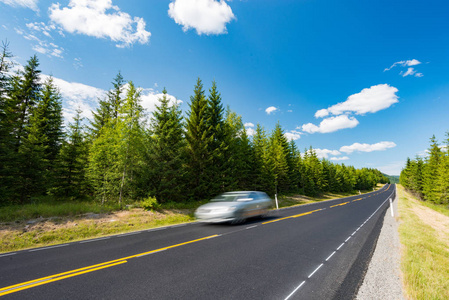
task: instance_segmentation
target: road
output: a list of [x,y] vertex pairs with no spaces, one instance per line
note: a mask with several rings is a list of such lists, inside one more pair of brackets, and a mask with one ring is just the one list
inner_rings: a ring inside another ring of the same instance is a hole
[[0,298],[5,299],[351,299],[362,280],[381,227],[384,213],[388,207],[388,199],[395,192],[395,185],[387,185],[380,190],[372,193],[279,210],[269,218],[251,220],[241,225],[209,225],[193,223],[141,231],[109,237],[9,253],[0,254]]

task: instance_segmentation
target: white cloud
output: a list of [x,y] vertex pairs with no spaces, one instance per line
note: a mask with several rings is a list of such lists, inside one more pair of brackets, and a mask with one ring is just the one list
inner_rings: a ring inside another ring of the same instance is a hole
[[360,115],[368,113],[373,113],[385,109],[398,102],[398,97],[396,94],[398,89],[387,84],[379,84],[362,90],[361,92],[349,96],[346,101],[339,103],[328,108],[319,110],[315,113],[315,117],[324,117],[330,114],[339,115],[345,113],[354,113]]
[[294,130],[292,130],[292,131],[284,133],[284,135],[287,139],[289,141],[296,140],[300,139],[302,133]]
[[49,9],[49,18],[56,24],[60,26],[66,31],[73,33],[83,34],[99,38],[108,38],[117,43],[116,47],[127,47],[137,42],[144,44],[148,43],[151,33],[145,30],[146,23],[143,18],[137,17],[132,18],[129,14],[121,11],[119,7],[112,5],[112,0],[71,0],[67,7],[61,8],[59,3],[51,5]]
[[396,143],[387,141],[383,141],[378,143],[372,144],[365,144],[355,143],[349,146],[342,146],[339,151],[350,154],[355,151],[364,152],[381,151],[385,151],[386,149],[396,147]]
[[345,156],[341,157],[331,157],[330,160],[333,161],[338,161],[349,160],[349,157]]
[[8,5],[15,7],[23,7],[31,9],[35,11],[39,11],[38,7],[37,6],[38,0],[0,0],[0,2],[2,2]]
[[[152,89],[141,89],[141,104],[144,109],[151,113],[155,111],[156,107],[156,105],[159,105],[159,99],[163,97],[163,95],[165,94],[156,92]],[[177,99],[175,96],[168,94],[166,95],[169,100],[169,106],[182,103],[182,101]]]
[[183,26],[183,30],[186,31],[193,27],[199,35],[204,34],[208,35],[211,34],[222,34],[227,33],[226,24],[235,18],[231,8],[224,0],[217,1],[215,0],[174,0],[169,5],[168,15],[178,24]]
[[305,124],[301,127],[303,131],[311,134],[316,132],[323,133],[328,133],[343,129],[356,127],[359,123],[355,117],[349,117],[346,115],[341,115],[337,116],[324,119],[318,126],[311,123]]
[[411,67],[409,67],[406,72],[401,71],[400,74],[401,75],[404,77],[411,75],[414,75],[416,77],[422,77],[423,75],[423,74],[418,72]]
[[411,59],[413,60],[409,60],[396,62],[391,66],[389,68],[385,68],[384,71],[388,71],[395,67],[399,65],[399,66],[408,67],[417,65],[421,64],[421,62],[415,59]]
[[246,132],[247,136],[254,136],[256,132],[253,128],[249,127],[250,128],[246,128]]
[[249,123],[245,123],[244,126],[245,127],[254,127],[256,126],[252,123],[248,122]]
[[[80,83],[74,82],[69,82],[65,80],[58,78],[53,77],[53,82],[55,86],[57,86],[60,92],[63,99],[63,113],[66,124],[67,123],[71,122],[76,113],[76,111],[79,107],[82,111],[81,116],[88,119],[92,119],[92,110],[96,108],[98,99],[104,97],[107,91]],[[45,81],[49,76],[47,75],[42,75],[40,80]]]
[[322,149],[316,148],[318,149],[313,149],[317,155],[318,158],[326,158],[326,160],[329,156],[330,155],[341,155],[341,153],[337,150]]
[[273,106],[271,106],[265,109],[265,112],[269,115],[273,112],[277,111],[279,109]]

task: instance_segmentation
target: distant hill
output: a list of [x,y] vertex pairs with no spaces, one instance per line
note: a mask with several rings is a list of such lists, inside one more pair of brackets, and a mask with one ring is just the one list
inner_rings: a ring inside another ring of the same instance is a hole
[[397,175],[392,175],[382,174],[385,176],[389,179],[391,184],[394,184],[399,183],[399,176]]

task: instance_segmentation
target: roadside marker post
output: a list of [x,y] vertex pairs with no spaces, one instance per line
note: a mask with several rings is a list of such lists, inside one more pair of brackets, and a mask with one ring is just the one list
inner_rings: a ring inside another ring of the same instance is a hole
[[275,194],[276,210],[277,209],[279,209],[278,204],[277,194]]
[[394,214],[392,202],[392,198],[390,197],[389,199],[391,212],[391,216],[394,217]]

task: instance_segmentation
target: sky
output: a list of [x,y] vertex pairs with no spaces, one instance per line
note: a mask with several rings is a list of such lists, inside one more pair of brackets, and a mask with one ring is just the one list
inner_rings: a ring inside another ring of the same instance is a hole
[[335,162],[358,167],[376,168],[389,175],[399,175],[407,158],[425,154],[432,134],[442,143],[449,128],[449,2],[445,0],[381,0],[371,1],[349,0],[235,0],[231,1],[201,0],[72,0],[68,1],[42,0],[0,0],[0,39],[7,42],[17,64],[23,66],[34,53],[38,56],[43,77],[52,76],[62,95],[65,121],[69,123],[78,107],[82,109],[84,117],[89,118],[118,72],[142,89],[142,104],[150,116],[164,87],[185,113],[198,77],[202,80],[206,92],[215,79],[224,104],[241,116],[250,136],[258,123],[269,133],[279,121],[289,139],[293,140],[301,151],[312,146],[320,156]]

